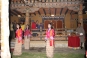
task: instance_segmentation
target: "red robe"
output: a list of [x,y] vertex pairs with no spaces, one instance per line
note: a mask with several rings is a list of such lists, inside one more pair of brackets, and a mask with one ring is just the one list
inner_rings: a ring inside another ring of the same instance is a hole
[[19,44],[22,40],[22,29],[17,29],[16,32],[16,39],[17,37]]
[[50,29],[52,30],[47,30],[46,33],[46,38],[44,39],[50,39],[50,46],[53,46],[54,44],[54,38],[55,34],[54,29]]
[[31,35],[31,31],[28,29],[27,28],[24,32],[24,36],[30,36]]

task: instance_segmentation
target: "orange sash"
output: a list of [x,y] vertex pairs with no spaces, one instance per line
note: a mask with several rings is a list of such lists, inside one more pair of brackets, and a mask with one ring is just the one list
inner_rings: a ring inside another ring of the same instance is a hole
[[54,46],[54,40],[50,40],[50,46]]

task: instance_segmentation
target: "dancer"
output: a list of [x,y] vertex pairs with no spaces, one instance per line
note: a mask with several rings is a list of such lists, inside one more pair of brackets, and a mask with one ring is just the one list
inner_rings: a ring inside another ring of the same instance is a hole
[[49,23],[48,26],[48,30],[46,32],[46,38],[45,36],[46,44],[46,52],[47,58],[53,58],[54,50],[54,34],[55,36],[54,29],[52,27],[51,23]]
[[24,47],[25,49],[29,49],[30,45],[30,38],[31,34],[30,30],[29,25],[27,25],[25,30],[24,33]]
[[17,27],[16,34],[16,40],[14,50],[13,55],[21,55],[22,53],[22,30],[20,24],[16,24],[18,25],[15,27]]

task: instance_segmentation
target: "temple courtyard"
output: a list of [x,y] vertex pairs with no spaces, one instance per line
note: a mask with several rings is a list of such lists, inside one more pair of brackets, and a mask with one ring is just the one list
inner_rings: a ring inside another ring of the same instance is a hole
[[[85,53],[85,49],[84,48],[82,49],[77,49],[77,50],[72,48],[68,48],[68,46],[67,41],[55,41],[55,45],[54,58],[84,58]],[[23,53],[23,54],[19,56],[16,56],[12,55],[12,58],[46,58],[46,52],[45,41],[31,41],[30,45],[30,49],[29,50],[25,50],[24,48],[24,44],[22,48],[24,49],[22,49]],[[14,39],[11,43],[11,52],[13,52],[14,46]]]

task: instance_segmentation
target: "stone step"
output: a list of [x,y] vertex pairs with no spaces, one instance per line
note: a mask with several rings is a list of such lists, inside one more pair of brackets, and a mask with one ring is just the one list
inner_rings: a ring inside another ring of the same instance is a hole
[[[46,46],[46,42],[44,41],[31,41],[30,43],[30,47],[45,47]],[[68,41],[55,41],[55,47],[68,47]],[[11,48],[14,48],[14,43],[16,42],[11,42]],[[23,46],[24,48],[24,45]]]

